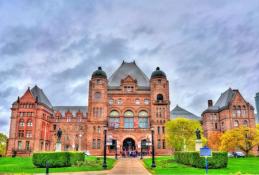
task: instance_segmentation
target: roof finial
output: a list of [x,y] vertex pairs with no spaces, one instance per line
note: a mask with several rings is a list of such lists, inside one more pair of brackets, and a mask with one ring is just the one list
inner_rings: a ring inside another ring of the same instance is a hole
[[18,95],[17,103],[21,102],[20,101],[20,97]]
[[156,70],[160,70],[160,67],[157,67]]
[[99,65],[98,70],[102,70],[102,67],[100,66]]

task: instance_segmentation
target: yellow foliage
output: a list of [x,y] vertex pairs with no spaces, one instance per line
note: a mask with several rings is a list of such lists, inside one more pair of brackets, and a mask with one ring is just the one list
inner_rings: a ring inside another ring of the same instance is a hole
[[203,133],[201,125],[199,121],[192,120],[184,118],[178,118],[174,120],[172,120],[167,122],[165,126],[166,130],[166,138],[168,146],[169,146],[177,151],[187,150],[189,151],[193,151],[195,148],[195,144],[196,136],[195,132],[197,128],[201,131],[202,140],[205,144],[206,140],[203,136]]
[[243,151],[247,154],[253,149],[253,147],[259,144],[259,131],[258,129],[241,126],[242,127],[232,129],[232,130],[227,131],[222,135],[221,139],[220,150],[227,151],[232,151],[238,148]]

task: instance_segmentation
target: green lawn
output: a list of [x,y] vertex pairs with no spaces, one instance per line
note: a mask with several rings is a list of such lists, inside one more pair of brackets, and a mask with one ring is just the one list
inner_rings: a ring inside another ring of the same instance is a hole
[[[2,172],[9,173],[43,173],[45,172],[45,168],[36,168],[32,163],[32,158],[30,157],[18,157],[14,158],[8,157],[2,157],[4,158],[0,158],[0,173],[4,173]],[[72,166],[74,167],[54,168],[50,168],[49,171],[52,172],[70,172],[89,171],[94,171],[103,170],[102,165],[102,158],[98,158],[93,156],[89,156],[85,158],[88,163],[88,165],[80,167]],[[115,160],[116,159],[108,158],[107,157],[107,161],[108,169],[110,169],[114,166]]]
[[[157,167],[153,169],[150,168],[152,160],[151,158],[144,159],[144,164],[147,169],[153,174],[205,174],[205,170],[203,169],[195,168],[176,163],[173,159],[174,158],[167,156],[163,156],[165,157],[157,157],[156,159],[156,163]],[[235,174],[239,172],[239,173],[246,174],[259,174],[259,157],[249,157],[247,158],[230,158],[228,162],[228,167],[223,169],[209,169],[209,174]]]

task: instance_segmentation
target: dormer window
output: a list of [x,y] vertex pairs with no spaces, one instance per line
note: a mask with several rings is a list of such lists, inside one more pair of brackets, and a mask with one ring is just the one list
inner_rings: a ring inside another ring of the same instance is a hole
[[101,80],[99,79],[97,79],[96,82],[97,84],[101,84]]

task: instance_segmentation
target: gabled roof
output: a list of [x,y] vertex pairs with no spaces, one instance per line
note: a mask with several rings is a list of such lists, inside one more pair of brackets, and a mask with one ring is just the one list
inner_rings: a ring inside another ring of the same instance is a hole
[[114,72],[108,80],[109,80],[109,84],[108,82],[109,88],[115,88],[120,86],[121,82],[121,80],[128,76],[129,75],[133,78],[137,80],[137,83],[138,87],[143,88],[149,88],[149,79],[140,68],[136,65],[135,61],[131,62],[128,63],[123,61],[119,68]]
[[40,89],[37,85],[35,86],[31,89],[31,92],[34,98],[37,99],[38,97],[38,102],[46,105],[50,108],[52,108],[52,105],[49,100],[45,94],[42,89]]
[[177,105],[176,106],[171,112],[171,114],[170,118],[172,119],[181,118],[185,118],[195,120],[201,120],[201,118],[190,112],[184,109]]
[[213,106],[207,108],[204,112],[216,112],[227,107],[228,107],[229,103],[230,103],[237,92],[237,90],[233,90],[230,88],[223,93],[221,95],[217,101]]
[[59,112],[58,111],[60,112],[62,116],[65,116],[65,113],[69,111],[75,116],[78,111],[79,113],[79,111],[83,113],[85,116],[88,111],[88,106],[54,106],[53,108],[55,112]]

